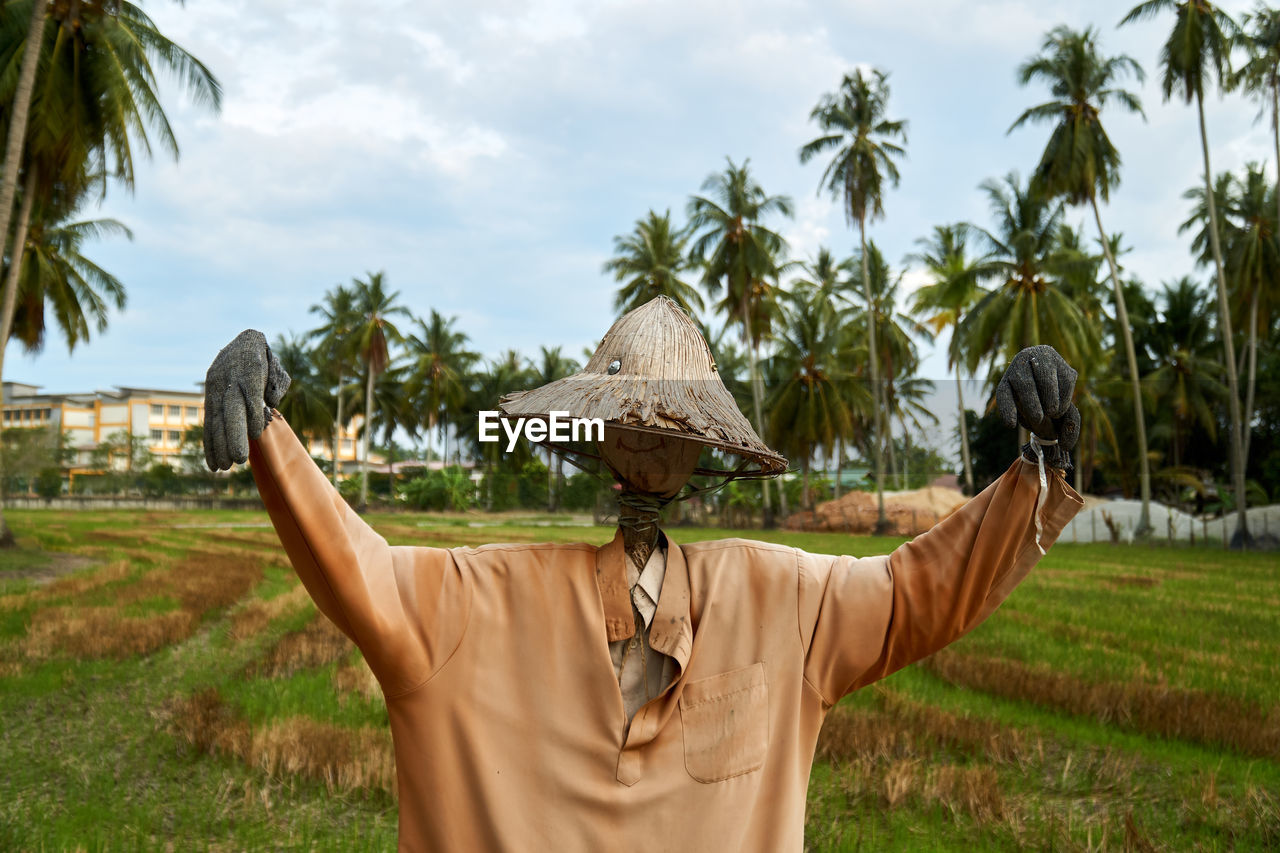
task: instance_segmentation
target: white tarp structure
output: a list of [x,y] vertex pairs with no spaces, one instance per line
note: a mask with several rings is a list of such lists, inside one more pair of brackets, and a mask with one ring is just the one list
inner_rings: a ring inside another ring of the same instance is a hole
[[[1091,499],[1076,517],[1066,526],[1058,541],[1083,543],[1112,541],[1112,527],[1116,530],[1120,543],[1133,543],[1141,511],[1141,502],[1136,500],[1099,501]],[[1206,538],[1221,541],[1234,535],[1237,524],[1236,513],[1231,513],[1225,518],[1202,518],[1153,502],[1149,505],[1152,536],[1156,540],[1200,543]],[[1280,505],[1250,508],[1246,511],[1250,535],[1280,536]]]

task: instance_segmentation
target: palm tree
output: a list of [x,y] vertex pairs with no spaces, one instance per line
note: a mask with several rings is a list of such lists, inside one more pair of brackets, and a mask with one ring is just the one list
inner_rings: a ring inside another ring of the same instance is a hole
[[[1090,482],[1100,447],[1105,443],[1105,448],[1116,461],[1122,460],[1110,414],[1111,404],[1102,397],[1101,392],[1118,370],[1109,352],[1100,347],[1092,352],[1077,353],[1074,357],[1086,360],[1071,362],[1077,373],[1073,400],[1081,415],[1081,429],[1074,472],[1076,491],[1083,493]],[[1102,337],[1118,340],[1119,333],[1112,318],[1105,310],[1105,303],[1114,301],[1112,289],[1099,273],[1104,260],[1101,254],[1090,251],[1081,230],[1062,222],[1058,227],[1054,257],[1058,287],[1081,312],[1086,326],[1102,332]],[[1112,257],[1118,259],[1123,253],[1118,243],[1118,237],[1108,236]],[[1121,281],[1126,306],[1133,304],[1128,292],[1135,285]],[[1124,268],[1117,259],[1117,270],[1123,274]],[[1127,472],[1121,468],[1122,481]],[[1135,321],[1130,312],[1130,326]]]
[[[469,439],[473,456],[483,460],[486,472],[485,500],[487,509],[492,508],[494,475],[503,446],[501,442],[480,442],[478,438],[479,411],[492,409],[501,396],[529,388],[533,383],[527,361],[515,349],[509,349],[476,374],[466,405],[466,416],[460,420],[459,438]],[[527,443],[520,442],[513,453],[516,462],[529,459]]]
[[[155,65],[173,74],[194,101],[219,109],[221,93],[219,83],[202,63],[156,30],[154,23],[132,3],[56,3],[49,14],[58,26],[44,29],[43,19],[26,34],[13,31],[21,19],[20,4],[9,4],[2,25],[12,34],[0,54],[0,69],[10,65],[21,48],[26,63],[26,41],[41,44],[40,65],[42,70],[28,120],[15,115],[10,131],[25,123],[26,145],[16,164],[22,170],[24,194],[12,245],[24,245],[32,205],[50,204],[55,193],[87,183],[98,184],[104,192],[107,177],[114,177],[132,190],[134,179],[133,151],[151,152],[149,129],[176,160],[179,146],[165,115],[156,86]],[[9,339],[17,293],[8,287],[0,301],[0,343]],[[0,188],[0,222],[7,230],[17,172]],[[8,102],[12,93],[0,86],[0,103]],[[11,96],[21,102],[22,92],[18,91]],[[39,0],[32,7],[45,5]]]
[[326,292],[322,302],[311,306],[310,312],[319,315],[323,323],[307,335],[313,341],[320,370],[335,390],[333,394],[335,413],[332,432],[332,450],[333,468],[331,475],[334,486],[338,484],[341,432],[351,417],[347,414],[344,418],[345,380],[355,373],[356,354],[354,344],[354,331],[357,321],[355,291],[340,284]]
[[429,321],[417,318],[418,333],[410,335],[406,340],[411,367],[408,392],[414,399],[429,438],[432,431],[439,429],[443,439],[442,461],[448,462],[448,431],[450,419],[459,413],[464,405],[471,380],[471,371],[480,358],[480,354],[466,349],[469,336],[453,328],[457,317],[445,318],[432,308]]
[[793,286],[815,290],[828,302],[828,307],[834,309],[834,299],[839,293],[846,279],[852,274],[854,266],[854,258],[850,257],[838,261],[827,247],[821,245],[816,256],[812,261],[801,263],[803,275],[794,281]]
[[1064,198],[1069,204],[1088,204],[1092,210],[1100,242],[1110,270],[1115,298],[1117,325],[1126,352],[1138,443],[1141,507],[1138,535],[1150,533],[1150,474],[1146,430],[1138,366],[1117,266],[1100,216],[1098,198],[1108,202],[1110,190],[1119,183],[1120,156],[1101,124],[1100,113],[1109,103],[1116,103],[1129,111],[1143,114],[1139,98],[1115,84],[1130,73],[1140,82],[1145,78],[1141,66],[1128,55],[1100,56],[1097,33],[1091,26],[1080,32],[1061,25],[1046,35],[1039,54],[1022,63],[1017,74],[1022,86],[1039,79],[1049,86],[1054,99],[1025,110],[1010,128],[1010,132],[1028,122],[1052,122],[1053,129],[1034,176],[1050,198]]
[[1098,346],[1097,330],[1061,286],[1064,275],[1080,262],[1075,252],[1062,253],[1058,240],[1064,205],[1048,199],[1035,183],[1024,185],[1015,171],[1010,173],[1002,181],[986,180],[981,186],[988,196],[995,227],[993,231],[972,226],[988,243],[989,255],[986,265],[993,286],[960,321],[957,327],[966,370],[974,374],[984,359],[989,360],[992,376],[1020,350],[1031,345],[1046,344],[1053,346],[1071,363],[1087,363]]
[[[688,205],[689,230],[696,235],[690,249],[691,257],[702,265],[704,286],[712,297],[723,294],[714,308],[725,314],[728,323],[737,325],[750,356],[750,374],[755,425],[758,432],[764,435],[763,386],[759,371],[759,345],[768,335],[777,311],[777,277],[782,266],[786,243],[780,235],[760,224],[764,218],[774,213],[792,216],[792,204],[787,196],[769,196],[750,174],[748,159],[738,166],[728,159],[726,171],[709,175],[701,187],[704,195],[692,197]],[[769,485],[764,481],[764,520],[767,527],[773,524]]]
[[[10,336],[19,340],[29,353],[43,348],[50,318],[61,331],[70,350],[89,338],[91,324],[99,333],[106,329],[109,308],[123,309],[127,298],[124,286],[118,279],[85,256],[83,252],[87,240],[117,235],[132,238],[132,233],[119,221],[111,219],[69,221],[59,210],[60,204],[40,205],[24,230],[26,239],[21,256],[16,263],[11,262],[6,273],[6,286],[18,293]],[[86,187],[80,185],[70,204],[78,205]],[[24,197],[22,207],[30,215],[31,207]]]
[[[1246,13],[1242,19],[1242,29],[1238,38],[1248,57],[1245,63],[1231,78],[1231,85],[1240,87],[1261,101],[1270,100],[1274,150],[1278,170],[1280,167],[1280,10],[1270,8],[1260,3],[1252,14]],[[1277,221],[1280,221],[1280,192],[1275,197],[1277,208]]]
[[288,338],[280,335],[272,346],[272,350],[291,379],[288,393],[280,401],[276,408],[302,440],[307,442],[326,437],[330,426],[329,415],[330,408],[329,389],[326,382],[320,377],[314,352],[308,350],[304,339],[290,334]]
[[[149,18],[131,3],[74,2],[55,6],[51,15],[48,0],[4,4],[0,11],[0,104],[4,104],[6,151],[0,170],[0,247],[14,247],[10,255],[18,266],[23,262],[31,211],[40,202],[48,203],[57,190],[95,178],[105,191],[106,177],[115,177],[132,189],[134,149],[150,153],[149,129],[177,158],[177,144],[156,91],[156,67],[172,73],[195,102],[219,108],[220,90],[216,80],[198,60],[159,33]],[[3,374],[3,354],[13,327],[20,274],[8,275],[0,299],[0,379]],[[20,177],[25,192],[13,241],[8,241],[15,197]],[[10,546],[12,539],[0,513],[0,546]],[[51,16],[58,25],[50,30],[45,23]]]
[[967,429],[963,428],[965,413],[960,367],[963,356],[961,340],[956,330],[960,319],[977,301],[983,291],[980,281],[986,272],[984,256],[971,260],[967,254],[968,227],[963,223],[935,226],[931,237],[916,240],[922,251],[908,257],[910,261],[922,264],[930,278],[930,283],[916,290],[912,297],[910,312],[926,318],[926,322],[936,335],[950,327],[951,333],[948,349],[948,367],[954,370],[961,427],[960,431],[962,458],[966,487],[970,495],[975,493]]
[[[906,121],[885,119],[889,91],[886,73],[874,69],[869,80],[859,69],[843,78],[838,92],[825,94],[810,114],[810,120],[817,122],[823,133],[800,148],[799,157],[802,165],[821,153],[835,151],[820,180],[819,191],[824,187],[841,200],[849,223],[857,222],[859,227],[863,284],[870,284],[870,275],[865,265],[867,255],[866,222],[883,216],[883,189],[886,178],[892,186],[897,186],[900,174],[894,159],[904,156],[904,148],[894,140],[906,143]],[[874,312],[869,310],[868,353],[870,360],[870,380],[880,402],[874,415],[874,434],[876,474],[880,529],[887,527],[883,499],[885,431],[882,427],[884,395],[881,389]],[[872,294],[868,291],[864,294],[867,306],[871,306]]]
[[1251,163],[1246,166],[1244,177],[1236,182],[1237,189],[1227,215],[1235,221],[1225,261],[1238,308],[1242,312],[1247,303],[1248,376],[1243,415],[1243,460],[1246,467],[1248,462],[1257,374],[1257,354],[1259,334],[1270,327],[1270,320],[1280,294],[1280,240],[1275,215],[1276,186],[1268,181],[1261,164]]
[[939,418],[928,406],[935,389],[934,381],[915,375],[919,365],[917,360],[901,364],[899,375],[894,377],[890,387],[889,411],[891,415],[896,414],[903,429],[904,450],[903,463],[899,470],[901,490],[909,488],[909,463],[911,452],[911,428],[924,433],[926,422],[934,426],[939,423]]
[[669,209],[660,215],[651,209],[646,218],[638,220],[632,233],[614,237],[614,257],[603,264],[603,272],[614,274],[615,280],[622,284],[615,297],[615,309],[620,313],[626,313],[660,296],[668,296],[689,314],[703,310],[703,301],[695,288],[681,279],[681,275],[693,267],[686,253],[688,233],[672,228]]
[[1203,174],[1210,225],[1210,240],[1216,271],[1219,309],[1228,377],[1233,480],[1238,514],[1238,530],[1243,546],[1249,542],[1243,444],[1243,426],[1229,304],[1219,232],[1218,216],[1211,186],[1212,175],[1203,106],[1204,86],[1210,72],[1215,74],[1220,85],[1227,82],[1231,37],[1237,27],[1230,17],[1208,0],[1147,0],[1133,8],[1122,20],[1121,25],[1148,18],[1165,11],[1174,12],[1175,22],[1161,54],[1163,96],[1166,101],[1177,91],[1188,105],[1193,99],[1197,105],[1203,165]]
[[[373,408],[378,414],[378,428],[375,435],[380,436],[380,443],[385,450],[388,467],[388,497],[394,501],[396,494],[395,471],[394,467],[398,446],[394,439],[396,431],[403,428],[411,440],[416,441],[419,433],[420,419],[410,392],[410,365],[392,363],[379,374],[373,390]],[[373,430],[371,421],[366,430]]]
[[1227,390],[1220,380],[1221,366],[1210,354],[1212,330],[1205,312],[1205,295],[1191,278],[1184,277],[1163,286],[1163,306],[1161,321],[1157,326],[1155,354],[1157,366],[1150,379],[1151,394],[1171,416],[1171,451],[1173,468],[1180,468],[1183,463],[1182,455],[1193,426],[1200,426],[1212,441],[1215,437],[1217,422],[1214,412],[1216,402]]
[[[550,348],[542,345],[538,360],[533,363],[532,380],[538,388],[577,372],[579,368],[578,362],[561,355],[561,347]],[[548,489],[548,512],[554,512],[559,510],[559,487],[563,482],[563,459],[547,445]]]
[[[870,293],[871,312],[852,298],[845,297],[854,308],[850,323],[853,328],[869,330],[864,340],[870,341],[870,328],[881,330],[876,339],[876,360],[882,370],[876,410],[882,412],[890,468],[897,469],[892,438],[892,420],[895,413],[896,383],[908,377],[918,363],[918,351],[913,336],[931,340],[933,335],[925,326],[906,314],[896,310],[897,293],[902,281],[902,273],[893,276],[887,263],[875,242],[870,241],[866,255],[855,267],[855,276],[849,283],[854,292]],[[860,277],[864,269],[870,277],[865,280]]]
[[[31,6],[28,27],[20,36],[13,30],[11,14],[5,16],[6,43],[10,46],[11,56],[0,58],[0,67],[9,71],[20,49],[22,57],[9,113],[4,162],[0,166],[0,254],[9,247],[8,238],[19,176],[24,156],[30,109],[34,94],[36,77],[47,16],[48,0],[34,0]],[[9,327],[5,319],[11,316],[11,304],[16,301],[16,289],[9,289],[0,302],[0,373],[2,373],[4,343],[8,340]],[[12,535],[0,516],[0,546],[11,548],[14,544]],[[21,246],[23,241],[15,239],[13,247]],[[15,4],[9,4],[10,8],[4,11],[11,13]]]
[[357,321],[353,329],[353,341],[364,368],[365,386],[364,423],[362,433],[360,510],[367,508],[368,490],[368,453],[370,436],[374,429],[375,402],[374,397],[374,385],[377,378],[390,364],[389,343],[402,341],[402,335],[391,318],[410,315],[406,308],[395,303],[399,292],[387,293],[385,287],[385,272],[375,273],[366,273],[366,280],[353,279],[355,314]]
[[770,397],[769,443],[800,462],[802,474],[802,506],[812,510],[813,502],[810,486],[811,459],[819,447],[833,448],[837,441],[849,439],[852,429],[850,403],[843,392],[843,379],[849,370],[850,359],[842,344],[840,313],[833,310],[833,302],[820,285],[803,283],[784,295],[777,350],[771,359],[770,372],[778,380]]
[[[1227,172],[1218,174],[1213,183],[1213,201],[1215,209],[1223,212],[1218,229],[1228,287],[1233,303],[1232,320],[1247,330],[1241,351],[1235,359],[1237,364],[1248,359],[1242,454],[1247,466],[1251,434],[1249,426],[1254,408],[1258,337],[1268,328],[1280,294],[1276,284],[1280,271],[1280,245],[1276,244],[1277,224],[1274,218],[1275,188],[1267,179],[1261,164],[1249,163],[1240,179]],[[1180,226],[1179,233],[1196,228],[1191,245],[1200,265],[1212,263],[1212,249],[1206,193],[1199,187],[1192,187],[1183,196],[1193,202],[1192,213]]]

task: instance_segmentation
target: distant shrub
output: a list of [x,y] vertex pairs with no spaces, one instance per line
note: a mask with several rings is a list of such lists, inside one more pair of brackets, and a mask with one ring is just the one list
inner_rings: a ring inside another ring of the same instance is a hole
[[62,492],[62,485],[63,479],[61,469],[54,467],[47,467],[40,470],[35,479],[35,490],[38,495],[47,500],[60,496]]
[[473,487],[468,473],[459,466],[450,466],[441,470],[428,472],[403,483],[400,490],[407,503],[416,509],[442,511],[446,510],[461,511],[470,508],[473,503]]

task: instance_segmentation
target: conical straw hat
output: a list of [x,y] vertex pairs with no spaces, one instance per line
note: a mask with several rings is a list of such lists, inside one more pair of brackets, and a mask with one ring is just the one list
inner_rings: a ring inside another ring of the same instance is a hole
[[[729,472],[700,472],[736,476],[771,476],[786,470],[786,458],[768,448],[756,434],[721,380],[708,345],[691,319],[670,298],[660,296],[624,315],[613,324],[583,371],[535,389],[506,395],[498,403],[504,417],[548,419],[551,412],[568,412],[568,417],[601,418],[606,424],[640,431],[674,435],[738,455],[754,465]],[[547,441],[554,450],[576,452],[574,448]]]

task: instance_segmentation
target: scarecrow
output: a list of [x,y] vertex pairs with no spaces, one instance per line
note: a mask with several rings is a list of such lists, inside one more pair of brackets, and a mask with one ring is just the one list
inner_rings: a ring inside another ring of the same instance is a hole
[[[953,642],[986,618],[1024,577],[1082,504],[1062,476],[1080,425],[1071,399],[1075,372],[1048,346],[1026,349],[1013,360],[996,393],[1004,420],[1030,429],[1032,440],[1001,478],[935,527],[884,557],[825,556],[775,544],[737,539],[681,545],[658,528],[658,514],[695,473],[725,477],[778,475],[787,462],[760,441],[720,381],[708,346],[690,319],[668,299],[659,298],[618,319],[581,373],[501,400],[503,417],[549,419],[552,412],[605,420],[605,438],[593,446],[552,442],[564,453],[601,462],[621,484],[619,529],[610,544],[512,544],[453,549],[391,546],[346,505],[284,422],[271,412],[289,382],[260,332],[246,331],[219,354],[206,377],[206,457],[215,471],[249,458],[259,491],[291,562],[317,605],[359,647],[382,686],[393,736],[398,780],[400,849],[446,851],[802,850],[807,782],[822,720],[839,698]],[[704,447],[736,461],[732,468],[698,468]]]

